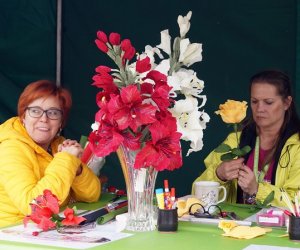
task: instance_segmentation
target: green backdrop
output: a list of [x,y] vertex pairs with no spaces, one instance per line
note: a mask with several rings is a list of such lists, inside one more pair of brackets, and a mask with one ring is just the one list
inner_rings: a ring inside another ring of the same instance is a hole
[[[164,178],[168,178],[171,186],[175,186],[179,196],[190,192],[192,182],[203,170],[203,159],[228,134],[228,129],[213,112],[218,109],[218,105],[228,99],[248,100],[248,80],[253,73],[268,68],[282,69],[292,77],[298,109],[300,105],[300,72],[298,64],[300,53],[297,43],[300,32],[299,23],[300,3],[295,0],[236,0],[192,0],[186,1],[170,0],[145,2],[134,0],[123,1],[75,0],[64,0],[62,15],[62,84],[72,91],[74,103],[69,122],[63,134],[68,138],[79,139],[81,134],[88,134],[97,108],[95,102],[96,88],[91,86],[94,69],[99,65],[113,65],[108,57],[98,50],[94,43],[97,30],[108,32],[119,32],[123,38],[129,38],[138,51],[143,51],[145,45],[156,45],[160,43],[160,31],[168,28],[172,38],[178,34],[177,15],[185,15],[189,10],[193,11],[190,30],[188,36],[192,42],[199,42],[203,44],[203,61],[192,66],[198,77],[205,82],[204,93],[209,98],[204,109],[212,118],[204,132],[204,149],[185,158],[183,167],[172,172],[165,171],[158,174],[157,186],[162,186]],[[0,123],[16,114],[16,106],[19,94],[28,83],[42,78],[55,79],[56,19],[56,1],[16,0],[0,0]],[[113,154],[107,158],[103,171],[109,178],[109,183],[120,188],[125,187],[118,159]],[[183,155],[187,153],[187,144],[183,142]]]

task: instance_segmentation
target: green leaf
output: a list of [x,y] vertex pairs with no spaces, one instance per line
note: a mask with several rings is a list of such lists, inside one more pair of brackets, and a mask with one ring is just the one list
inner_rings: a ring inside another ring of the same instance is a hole
[[244,155],[244,151],[240,150],[242,149],[237,148],[233,148],[232,150],[232,154],[237,155],[235,156],[239,157]]
[[241,149],[244,153],[243,155],[245,155],[251,151],[251,147],[247,145],[245,146]]
[[232,148],[228,145],[224,143],[223,143],[219,145],[214,151],[218,153],[222,153],[229,152],[231,149]]
[[275,194],[274,190],[270,192],[268,196],[267,196],[263,202],[263,204],[261,204],[265,207],[269,205],[274,199]]
[[174,40],[173,47],[174,54],[174,58],[175,60],[179,58],[180,52],[180,43],[181,39],[180,37],[176,37]]
[[221,160],[224,161],[226,161],[234,159],[234,158],[237,156],[231,153],[225,153],[227,154],[224,154],[221,156]]

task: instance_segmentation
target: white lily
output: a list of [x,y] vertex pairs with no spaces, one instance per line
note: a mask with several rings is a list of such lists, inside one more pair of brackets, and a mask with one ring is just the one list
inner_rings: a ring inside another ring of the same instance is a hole
[[195,71],[186,69],[182,67],[179,71],[175,72],[173,72],[171,76],[168,77],[168,82],[170,86],[172,86],[174,91],[180,91],[182,94],[187,95],[193,95],[191,96],[202,98],[200,94],[203,90],[204,86],[204,82],[198,78]]
[[177,20],[180,30],[180,36],[181,38],[185,37],[186,33],[189,31],[190,27],[190,20],[192,15],[192,11],[189,11],[186,16],[179,15]]
[[180,52],[179,61],[188,67],[190,66],[196,62],[198,62],[202,60],[202,44],[198,43],[193,43],[191,44],[188,38],[180,41]]
[[157,45],[156,47],[161,49],[166,53],[169,55],[171,55],[171,35],[170,37],[169,32],[167,28],[166,30],[164,30],[160,32],[161,34],[161,44]]
[[[187,96],[185,100],[180,100],[175,103],[174,108],[170,109],[170,111],[175,118],[176,116],[177,122],[177,129],[182,135],[181,139],[187,141],[191,141],[190,148],[187,154],[187,156],[192,152],[201,150],[203,146],[202,137],[203,139],[203,130],[209,120],[209,116],[205,113],[198,110],[198,103],[197,99],[191,96]],[[203,117],[202,120],[199,118]]]
[[155,69],[156,70],[166,75],[167,77],[168,73],[168,72],[170,68],[170,60],[168,59],[164,59],[166,60],[162,60],[159,65],[156,66]]

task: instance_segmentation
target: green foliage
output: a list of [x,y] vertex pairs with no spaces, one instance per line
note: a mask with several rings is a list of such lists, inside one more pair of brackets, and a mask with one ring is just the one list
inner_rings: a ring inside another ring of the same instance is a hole
[[218,153],[226,153],[222,155],[221,158],[222,161],[227,161],[244,156],[245,155],[251,151],[251,149],[249,146],[245,146],[242,148],[241,149],[237,147],[236,148],[232,148],[228,145],[224,143],[223,143],[219,145],[214,151]]
[[267,197],[266,197],[264,201],[260,202],[262,201],[257,200],[255,205],[252,207],[251,208],[252,210],[265,208],[270,207],[270,203],[274,200],[275,194],[274,190],[273,192],[272,190]]

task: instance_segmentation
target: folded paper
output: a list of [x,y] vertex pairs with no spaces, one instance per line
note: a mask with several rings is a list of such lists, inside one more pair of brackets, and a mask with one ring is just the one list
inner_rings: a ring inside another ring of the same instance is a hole
[[257,226],[253,227],[247,226],[235,226],[234,223],[226,221],[220,221],[219,226],[219,228],[223,229],[225,233],[221,235],[228,237],[231,237],[241,239],[251,239],[265,234],[268,232],[272,231],[272,229],[266,228],[262,228]]

